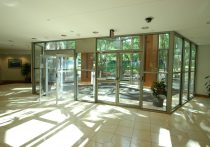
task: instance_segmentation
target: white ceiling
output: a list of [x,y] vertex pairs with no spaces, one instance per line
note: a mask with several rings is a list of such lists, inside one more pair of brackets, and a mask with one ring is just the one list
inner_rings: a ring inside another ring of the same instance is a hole
[[[176,31],[181,34],[200,45],[206,44],[210,44],[210,24],[206,24],[210,21],[210,0],[0,0],[0,49],[30,49],[30,42],[36,41],[53,40],[67,39],[82,38],[104,36],[108,36],[110,29],[116,29],[116,35],[131,34],[166,31]],[[154,20],[148,24],[145,21],[145,17],[149,16],[153,16]],[[148,30],[140,29],[145,26],[149,26]],[[94,31],[99,31],[98,35],[91,33]],[[62,38],[61,34],[68,35]],[[35,40],[31,39],[33,38],[38,38]]]

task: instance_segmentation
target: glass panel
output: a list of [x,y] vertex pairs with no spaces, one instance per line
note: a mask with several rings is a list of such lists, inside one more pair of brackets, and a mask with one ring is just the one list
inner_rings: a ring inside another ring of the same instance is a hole
[[101,51],[116,50],[131,50],[136,49],[134,50],[140,49],[140,37],[138,36],[128,36],[126,37],[121,37],[109,38],[97,39],[97,51]]
[[75,88],[74,81],[74,58],[72,57],[58,56],[57,59],[58,63],[58,67],[57,71],[58,75],[57,82],[57,92],[58,100],[67,100],[74,99],[74,86]]
[[140,40],[138,36],[131,36],[127,37],[121,37],[122,44],[123,44],[122,48],[123,50],[127,50],[140,49]]
[[75,49],[76,47],[76,41],[58,41],[57,44],[57,48],[58,50],[67,49]]
[[157,42],[158,40],[157,35],[147,35],[145,38],[146,45],[144,46],[146,46],[145,51],[145,57],[144,61],[145,59],[144,71],[149,72],[157,72],[158,68],[158,49]]
[[[147,84],[145,80],[144,79],[143,96],[143,108],[152,109],[157,110],[166,111],[166,107],[167,89],[166,82],[163,80],[162,82],[158,80],[157,79],[157,74],[153,73],[145,73],[145,76],[150,77],[152,79],[153,79],[151,84],[149,85]],[[163,77],[167,77],[166,74],[164,75],[160,75]],[[154,89],[152,88],[154,84],[155,83],[156,87],[155,85]]]
[[39,90],[40,86],[40,69],[36,69],[34,70],[35,72],[35,80],[36,90],[35,88],[36,93],[39,93],[40,88]]
[[120,50],[121,48],[121,42],[120,37],[115,37],[117,38],[111,38],[97,39],[97,51],[101,51],[114,50]]
[[140,92],[139,83],[140,85],[139,80],[140,62],[141,62],[139,53],[132,53],[134,54],[128,53],[123,53],[125,54],[120,54],[120,63],[121,63],[119,72],[120,76],[119,95],[119,102],[122,103],[126,104],[139,105]]
[[46,49],[44,50],[56,50],[57,46],[56,42],[47,42],[46,45]]
[[46,43],[46,50],[56,50],[71,49],[75,49],[76,47],[76,41],[70,40],[72,41],[67,40],[69,41],[63,41],[49,42]]
[[159,49],[169,49],[169,34],[168,33],[166,34],[159,34]]
[[94,62],[93,53],[79,53],[77,57],[78,62],[77,64],[78,82],[78,87],[77,92],[78,90],[78,94],[77,96],[78,100],[93,101],[94,101],[94,95],[95,87],[94,89],[95,81],[95,73],[93,65]]
[[[41,87],[40,91],[42,98],[41,96],[41,101],[48,101],[55,100],[56,98],[56,90],[57,84],[56,86],[56,81],[55,76],[56,78],[56,73],[57,61],[55,56],[41,56],[41,61],[42,59],[41,66]],[[54,101],[53,101],[54,103],[56,102]]]
[[159,73],[157,74],[158,76],[158,81],[165,81],[163,82],[167,83],[167,80],[168,76],[167,78],[168,74],[164,73]]
[[168,58],[168,50],[164,49],[162,49],[158,51],[158,68],[159,70],[157,71],[162,72],[167,72],[167,68]]
[[99,54],[98,61],[98,78],[105,79],[103,80],[107,79],[111,80],[116,79],[116,54]]
[[182,39],[178,37],[175,36],[175,43],[174,50],[173,65],[173,72],[181,72],[182,57]]
[[184,59],[183,64],[185,73],[187,71],[189,71],[189,67],[190,53],[190,43],[186,41],[185,40],[184,47]]
[[141,40],[140,42],[140,37],[138,36],[134,36],[133,39],[133,49],[141,49],[140,46]]
[[195,77],[195,72],[191,72],[190,79],[190,87],[189,91],[190,95],[190,98],[194,96],[194,77],[195,79],[194,75]]
[[195,60],[196,52],[196,48],[194,44],[192,44],[191,51],[191,71],[195,71]]
[[40,82],[40,63],[42,51],[44,47],[44,44],[42,43],[37,43],[35,44],[34,55],[34,59],[35,57],[34,62],[34,69],[35,75],[34,73],[35,81],[35,90],[38,94],[40,90],[39,88],[40,86],[39,80]]
[[173,73],[172,89],[172,108],[177,107],[175,106],[179,105],[180,101],[179,103],[180,97],[180,87],[181,79],[180,81],[181,77],[181,74],[179,73]]
[[123,39],[122,37],[123,46],[123,50],[130,49],[132,48],[132,38],[130,37],[124,37]]
[[98,100],[109,102],[115,102],[116,96],[116,83],[105,81],[103,82],[98,82],[98,88],[97,86],[98,90]]
[[189,89],[188,82],[189,84],[189,65],[190,61],[189,63],[190,59],[190,43],[187,41],[185,41],[184,44],[183,64],[183,76],[182,87],[183,85],[182,92],[182,103],[186,103],[184,102],[188,101]]
[[184,73],[183,74],[183,82],[182,95],[182,103],[186,102],[188,99],[188,86],[189,78],[188,80],[189,74],[190,73],[186,72]]

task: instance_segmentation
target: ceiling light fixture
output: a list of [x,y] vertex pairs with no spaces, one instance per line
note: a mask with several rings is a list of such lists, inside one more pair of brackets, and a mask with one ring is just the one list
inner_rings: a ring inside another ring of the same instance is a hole
[[100,32],[96,31],[91,32],[94,34],[98,34]]
[[68,35],[63,34],[60,36],[65,37]]
[[150,28],[147,26],[143,26],[145,27],[141,27],[141,29],[145,30]]

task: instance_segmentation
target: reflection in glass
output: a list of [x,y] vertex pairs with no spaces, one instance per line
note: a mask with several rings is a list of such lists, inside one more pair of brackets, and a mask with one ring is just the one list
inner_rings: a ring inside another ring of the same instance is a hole
[[116,54],[99,54],[98,63],[98,78],[110,79],[111,80],[116,79]]
[[116,96],[116,85],[115,83],[107,82],[102,82],[98,83],[98,88],[97,86],[98,90],[98,100],[109,102],[115,102]]
[[140,60],[140,56],[139,53],[123,53],[125,54],[120,54],[121,59],[120,63],[121,63],[120,69],[121,68],[119,72],[120,72],[120,77],[119,94],[119,102],[122,103],[126,104],[139,105],[140,90],[139,83]]
[[175,43],[174,50],[173,65],[173,72],[181,72],[182,57],[182,39],[176,36],[175,37]]
[[173,73],[172,89],[172,108],[177,107],[175,106],[179,105],[180,96],[180,92],[181,80],[180,81],[181,77],[181,74],[179,73]]
[[62,41],[48,42],[46,44],[46,50],[56,50],[71,49],[75,49],[76,47],[76,41],[70,40],[64,41],[66,40]]
[[191,72],[190,75],[190,85],[189,89],[190,87],[189,92],[190,96],[188,97],[192,98],[194,94],[194,80],[195,72]]
[[[167,99],[166,95],[161,96],[157,98],[153,93],[152,89],[151,88],[154,82],[160,82],[160,80],[157,80],[157,78],[158,74],[152,73],[145,73],[145,76],[152,77],[150,78],[154,80],[151,81],[152,84],[150,86],[146,85],[146,80],[144,80],[143,95],[143,108],[152,109],[157,110],[166,111],[166,97]],[[165,74],[160,74],[161,77],[167,77],[167,75]],[[164,82],[165,85],[167,83],[165,82],[166,78],[162,78]],[[157,105],[157,103],[158,103],[161,102],[163,106]],[[162,99],[160,102],[158,98]],[[164,90],[167,90],[167,85],[166,85],[166,89]]]
[[169,34],[167,33],[165,34],[160,34],[159,37],[159,49],[169,49]]
[[167,65],[168,61],[168,50],[164,49],[162,49],[158,51],[158,68],[159,70],[157,71],[162,72],[167,72],[167,67],[168,63]]
[[97,39],[97,51],[102,51],[119,50],[131,50],[140,49],[140,40],[139,36],[129,36],[127,37],[121,37],[109,38]]

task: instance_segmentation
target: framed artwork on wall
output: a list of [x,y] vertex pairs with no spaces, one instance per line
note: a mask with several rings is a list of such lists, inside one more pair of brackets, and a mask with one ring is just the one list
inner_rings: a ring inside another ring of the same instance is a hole
[[8,68],[21,68],[22,64],[22,60],[20,59],[8,59]]

